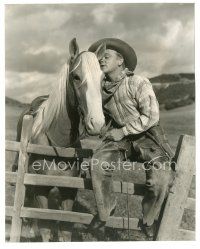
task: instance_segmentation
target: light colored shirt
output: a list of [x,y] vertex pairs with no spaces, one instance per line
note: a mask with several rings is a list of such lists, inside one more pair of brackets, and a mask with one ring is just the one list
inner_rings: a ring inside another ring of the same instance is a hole
[[[154,92],[152,86],[150,82],[147,78],[136,75],[130,76],[131,77],[126,76],[122,78],[119,86],[109,101],[104,104],[104,109],[109,115],[118,125],[122,127],[123,132],[125,136],[133,134],[138,134],[143,132],[147,130],[158,123],[159,119],[159,105]],[[110,81],[109,84],[113,84]],[[105,83],[108,84],[108,82]]]

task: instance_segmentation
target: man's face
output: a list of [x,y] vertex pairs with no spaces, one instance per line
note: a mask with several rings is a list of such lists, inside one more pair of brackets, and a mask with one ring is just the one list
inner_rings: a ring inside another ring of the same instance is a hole
[[99,60],[100,65],[101,69],[103,72],[108,74],[109,73],[114,71],[118,68],[120,64],[120,60],[121,60],[119,56],[118,56],[116,51],[110,49],[106,49],[104,56]]

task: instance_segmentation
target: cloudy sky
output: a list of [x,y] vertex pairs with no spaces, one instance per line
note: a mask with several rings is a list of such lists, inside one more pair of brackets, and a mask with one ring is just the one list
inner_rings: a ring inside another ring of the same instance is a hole
[[122,39],[128,43],[135,49],[138,59],[138,64],[136,68],[135,73],[150,77],[156,76],[163,73],[194,72],[194,13],[193,4],[163,4],[159,3],[155,4],[116,4],[73,4],[39,5],[7,5],[5,9],[6,75],[6,96],[12,97],[24,102],[28,102],[38,95],[47,94],[52,84],[56,82],[57,75],[68,54],[68,49],[69,41],[74,37],[76,37],[81,50],[85,50],[94,42],[99,39],[106,37],[114,37]]

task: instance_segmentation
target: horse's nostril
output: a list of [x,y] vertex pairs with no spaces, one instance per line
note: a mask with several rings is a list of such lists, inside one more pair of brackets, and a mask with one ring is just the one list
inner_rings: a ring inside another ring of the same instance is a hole
[[92,127],[93,129],[94,127],[94,119],[92,118],[90,119],[90,123]]
[[92,135],[97,135],[99,134],[102,127],[104,123],[104,118],[102,121],[101,118],[92,116],[93,117],[90,117],[86,118],[85,122],[86,126],[86,128],[89,134]]
[[93,118],[90,118],[87,123],[87,129],[91,131],[92,129],[93,131],[95,127],[95,123]]

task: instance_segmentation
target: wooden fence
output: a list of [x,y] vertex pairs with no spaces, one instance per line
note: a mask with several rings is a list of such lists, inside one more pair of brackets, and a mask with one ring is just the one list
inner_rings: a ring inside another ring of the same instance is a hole
[[[44,209],[24,207],[25,193],[25,185],[53,186],[83,189],[92,189],[91,179],[85,179],[76,177],[56,176],[52,176],[33,174],[27,174],[29,154],[31,153],[43,155],[64,157],[71,158],[87,158],[92,156],[92,151],[85,149],[66,148],[37,145],[29,143],[33,121],[32,116],[24,116],[21,138],[21,142],[10,141],[6,141],[6,151],[10,151],[19,152],[18,172],[6,172],[6,182],[11,183],[16,183],[14,202],[14,206],[6,206],[6,216],[12,217],[10,237],[10,241],[15,242],[19,242],[21,233],[23,217],[41,219],[46,219],[71,222],[75,223],[90,224],[94,217],[92,214],[48,209]],[[195,199],[187,197],[194,172],[195,159],[195,150],[194,137],[186,135],[182,135],[179,140],[176,152],[177,166],[177,176],[172,190],[170,193],[165,206],[157,237],[157,240],[195,240],[195,231],[184,230],[179,228],[183,214],[185,208],[195,209]],[[138,226],[139,218],[129,218],[111,216],[106,224],[107,227],[126,229],[141,230]],[[145,188],[143,184],[135,184],[128,182],[114,181],[114,188],[115,192],[133,195],[144,195]]]

